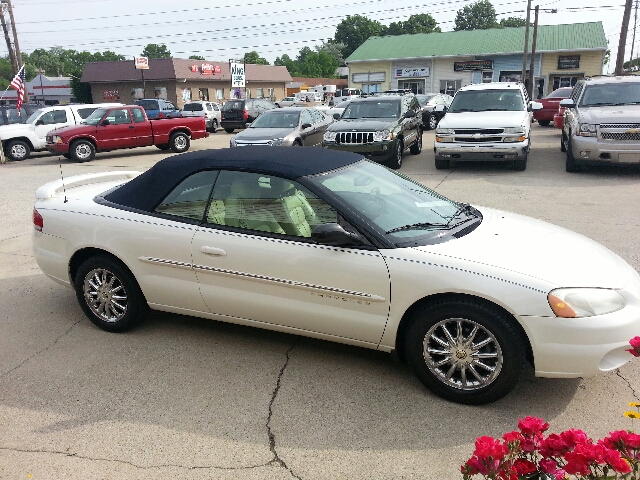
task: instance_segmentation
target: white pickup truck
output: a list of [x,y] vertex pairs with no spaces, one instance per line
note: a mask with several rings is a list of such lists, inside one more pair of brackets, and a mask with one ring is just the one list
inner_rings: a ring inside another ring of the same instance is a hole
[[0,126],[0,139],[4,152],[9,159],[17,161],[27,159],[32,151],[41,151],[46,150],[46,137],[48,133],[55,129],[80,123],[99,107],[105,107],[123,105],[120,103],[105,103],[101,104],[80,104],[45,107],[36,111],[28,117],[24,123],[5,125]]

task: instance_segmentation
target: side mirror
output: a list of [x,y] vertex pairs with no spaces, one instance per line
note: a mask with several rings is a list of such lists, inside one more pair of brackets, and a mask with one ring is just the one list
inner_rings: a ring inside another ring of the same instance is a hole
[[44,121],[42,119],[38,119],[40,120],[37,120],[35,124],[36,126],[43,125],[44,125]]
[[447,108],[446,106],[442,104],[439,104],[435,106],[434,111],[439,112],[444,112],[448,109]]
[[416,112],[412,110],[409,110],[404,114],[404,118],[414,118],[416,116]]
[[110,125],[110,121],[108,119],[104,119],[100,124],[102,126],[106,126]]
[[532,101],[529,106],[529,111],[535,111],[540,110],[544,107],[543,106],[540,102]]
[[311,127],[311,124],[309,123],[304,123],[301,125],[301,129],[306,129]]
[[335,113],[334,112],[333,117],[335,120],[339,120],[341,118],[341,114],[337,113]]
[[311,240],[317,243],[325,245],[342,247],[353,246],[359,246],[365,244],[364,238],[360,234],[347,232],[344,228],[337,223],[327,223],[316,226],[311,233]]
[[561,100],[561,101],[559,105],[560,107],[569,108],[575,108],[576,105],[573,99],[569,98],[568,98]]

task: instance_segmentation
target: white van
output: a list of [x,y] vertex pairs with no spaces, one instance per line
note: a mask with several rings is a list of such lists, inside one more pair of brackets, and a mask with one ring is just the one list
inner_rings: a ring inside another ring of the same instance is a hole
[[323,95],[317,92],[298,92],[294,94],[298,102],[321,102]]
[[56,129],[80,123],[98,108],[124,105],[121,103],[103,103],[99,104],[83,104],[61,105],[46,107],[37,110],[29,116],[23,124],[0,125],[0,140],[6,156],[10,159],[16,161],[23,160],[29,157],[32,151],[41,151],[46,150],[46,137],[48,133]]

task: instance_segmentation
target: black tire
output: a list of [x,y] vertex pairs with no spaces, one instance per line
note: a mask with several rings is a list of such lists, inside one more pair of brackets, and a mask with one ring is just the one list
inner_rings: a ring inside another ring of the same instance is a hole
[[26,142],[19,140],[14,140],[8,142],[5,149],[6,154],[9,159],[16,161],[21,161],[26,159],[30,156],[31,150],[30,146]]
[[[469,300],[447,299],[424,307],[413,314],[404,339],[407,359],[421,382],[435,394],[447,400],[463,404],[480,405],[493,402],[507,395],[519,381],[526,364],[525,345],[515,325],[515,320],[496,308]],[[480,343],[486,344],[474,349]]]
[[295,140],[292,144],[293,147],[299,147],[303,146],[303,145],[300,140]]
[[90,141],[86,140],[77,140],[72,142],[70,146],[70,154],[73,160],[82,163],[87,162],[95,158],[95,147]]
[[519,158],[513,161],[512,168],[516,171],[522,171],[526,170],[527,164],[528,155],[526,155],[522,158]]
[[82,309],[91,322],[102,329],[111,332],[121,332],[133,328],[143,319],[148,310],[148,305],[135,279],[128,269],[115,259],[105,255],[99,255],[88,259],[80,265],[75,278],[75,285],[76,295]]
[[539,120],[538,122],[540,126],[546,127],[547,126],[551,123],[550,122],[549,120]]
[[438,123],[438,119],[436,115],[434,114],[430,114],[428,119],[428,123],[427,126],[429,130],[433,130],[437,127]]
[[218,129],[218,124],[217,119],[213,119],[211,129],[211,133],[216,133]]
[[228,133],[233,133],[235,129],[233,128],[227,128],[226,126],[225,131]]
[[67,159],[71,159],[71,155],[68,153],[63,153],[62,156]]
[[450,167],[450,162],[449,160],[435,159],[435,165],[436,169],[449,169]]
[[172,134],[169,142],[169,146],[172,151],[176,153],[180,153],[184,152],[188,150],[190,146],[190,138],[186,133],[182,132],[177,132]]
[[388,166],[393,169],[400,169],[402,165],[402,155],[404,150],[404,146],[402,140],[398,139],[396,143],[396,147],[395,148],[393,157],[388,161]]
[[561,152],[566,152],[566,148],[565,144],[566,138],[565,140],[564,131],[561,136],[560,149]]
[[416,155],[420,154],[422,149],[422,131],[418,128],[417,135],[417,139],[410,148],[410,150],[411,154]]
[[567,139],[565,143],[566,155],[566,172],[574,173],[582,171],[578,161],[574,158],[570,139]]
[[169,144],[160,144],[158,145],[154,145],[160,150],[169,150],[170,147]]

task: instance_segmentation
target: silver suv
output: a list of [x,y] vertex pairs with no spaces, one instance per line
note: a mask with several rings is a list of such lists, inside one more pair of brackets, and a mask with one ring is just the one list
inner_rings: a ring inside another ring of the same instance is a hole
[[182,117],[205,117],[206,127],[209,132],[215,133],[219,127],[221,122],[221,108],[217,103],[208,101],[191,101],[184,104],[182,111]]
[[565,107],[561,145],[561,151],[566,152],[566,172],[574,172],[581,170],[583,166],[599,164],[640,164],[640,76],[616,77],[608,76],[577,81],[570,98],[561,101],[560,106]]

